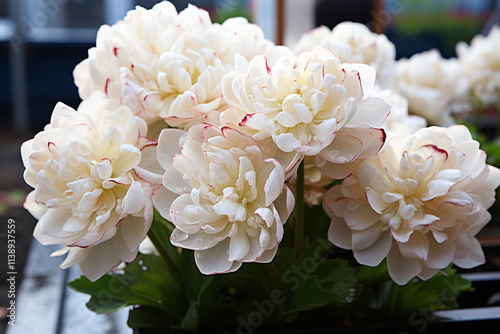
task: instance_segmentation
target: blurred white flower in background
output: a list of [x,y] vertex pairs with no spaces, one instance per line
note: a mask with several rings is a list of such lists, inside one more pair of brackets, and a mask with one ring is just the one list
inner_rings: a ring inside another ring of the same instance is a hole
[[409,115],[408,108],[408,100],[402,95],[391,89],[383,89],[379,86],[375,85],[370,93],[370,97],[380,98],[390,105],[391,111],[389,115],[382,126],[386,132],[390,131],[397,124],[402,124],[408,127],[413,134],[416,131],[427,126],[427,122],[425,118],[415,115]]
[[452,114],[455,108],[461,110],[463,104],[468,104],[468,97],[470,88],[468,80],[464,76],[463,69],[456,58],[448,59],[444,59],[437,50],[431,50],[422,53],[416,54],[408,59],[400,59],[397,63],[396,70],[396,85],[399,93],[408,99],[409,105],[409,113],[426,118],[432,125],[447,126],[455,124]]
[[500,103],[500,54],[499,50],[500,40],[500,27],[496,24],[487,36],[478,35],[474,37],[469,45],[463,42],[458,43],[456,49],[460,63],[467,77],[471,82],[473,94],[479,99],[482,104],[489,105]]
[[376,70],[376,84],[384,88],[391,88],[394,83],[395,57],[396,57],[394,44],[384,35],[371,32],[364,24],[352,22],[342,22],[336,26],[331,30],[324,26],[319,27],[303,35],[298,42],[294,49],[297,54],[304,51],[310,51],[319,45],[324,46],[344,62],[351,63],[361,63],[369,65]]

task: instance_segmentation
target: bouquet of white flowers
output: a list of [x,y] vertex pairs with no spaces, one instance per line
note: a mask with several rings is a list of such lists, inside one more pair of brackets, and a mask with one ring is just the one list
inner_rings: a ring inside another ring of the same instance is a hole
[[[323,27],[303,36],[294,51],[265,39],[261,29],[242,18],[231,18],[220,24],[212,23],[207,12],[192,5],[178,14],[171,2],[161,2],[149,10],[139,7],[129,12],[123,21],[99,29],[96,44],[73,73],[82,101],[76,110],[59,102],[48,126],[21,147],[26,182],[34,188],[24,205],[38,220],[33,236],[44,245],[57,244],[64,246],[56,255],[67,254],[61,268],[79,264],[84,276],[69,285],[93,296],[87,306],[97,312],[111,312],[123,306],[132,306],[128,325],[134,328],[156,327],[197,331],[250,328],[291,324],[341,326],[362,323],[385,316],[402,316],[433,302],[433,309],[454,306],[455,297],[471,285],[453,273],[452,264],[466,269],[485,263],[483,252],[475,236],[492,218],[487,210],[493,203],[500,180],[500,170],[486,164],[486,156],[465,126],[427,127],[424,118],[408,114],[408,108],[435,123],[452,120],[449,107],[470,92],[469,80],[457,71],[462,63],[442,60],[437,52],[396,63],[394,46],[385,36],[373,34],[361,24],[345,22],[331,30]],[[452,286],[453,297],[436,304],[435,297],[443,286]],[[467,54],[467,48],[461,45],[460,56]]]

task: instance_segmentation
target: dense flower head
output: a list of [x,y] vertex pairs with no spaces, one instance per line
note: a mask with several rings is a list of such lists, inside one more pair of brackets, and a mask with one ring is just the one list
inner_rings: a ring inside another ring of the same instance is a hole
[[160,136],[158,147],[158,157],[160,164],[166,169],[163,180],[164,188],[159,190],[153,197],[156,209],[176,226],[171,236],[172,245],[195,250],[195,261],[201,272],[207,274],[229,272],[237,270],[243,262],[268,262],[272,260],[283,235],[283,225],[292,211],[294,203],[293,196],[285,184],[285,171],[279,162],[271,158],[266,159],[260,147],[254,139],[228,127],[219,128],[208,124],[201,124],[191,127],[187,133],[173,129],[165,129]]
[[328,236],[330,241],[341,248],[352,249],[355,257],[362,265],[376,266],[386,257],[390,276],[397,284],[405,284],[414,277],[428,279],[452,262],[460,267],[470,268],[484,263],[484,254],[475,236],[491,218],[487,210],[495,200],[495,189],[500,183],[500,170],[485,163],[486,156],[464,126],[453,126],[449,128],[432,127],[419,130],[413,135],[402,131],[391,138],[377,156],[364,161],[355,172],[338,185],[328,191],[323,206],[332,219]]
[[55,107],[50,124],[33,138],[22,145],[22,157],[26,169],[24,175],[26,182],[35,189],[28,196],[24,206],[39,220],[35,228],[34,235],[42,244],[61,244],[69,247],[63,252],[70,252],[62,266],[66,267],[79,263],[85,276],[95,280],[123,261],[131,262],[135,257],[140,243],[144,238],[151,224],[153,208],[150,198],[154,185],[138,178],[134,169],[140,166],[142,158],[141,150],[150,143],[145,137],[147,126],[143,120],[133,115],[130,109],[114,100],[106,99],[95,93],[80,105],[77,111],[61,103]]
[[[271,137],[280,150],[306,156],[316,156],[322,166],[328,163],[345,165],[340,168],[345,170],[349,163],[358,158],[375,154],[382,145],[385,137],[383,130],[375,128],[381,126],[389,112],[389,106],[380,99],[364,98],[364,89],[369,90],[373,86],[374,70],[367,65],[343,63],[324,47],[319,47],[310,52],[303,52],[295,59],[284,56],[271,67],[264,56],[256,56],[248,64],[243,58],[237,63],[236,70],[226,75],[223,80],[223,95],[230,108],[221,115],[222,122],[234,122],[235,118],[257,140]],[[332,177],[339,177],[347,175],[344,170],[338,173],[332,170]]]
[[468,104],[469,86],[469,81],[464,77],[463,69],[456,58],[444,59],[437,50],[432,50],[417,54],[407,59],[402,59],[397,62],[396,70],[396,85],[400,93],[409,100],[409,112],[416,115],[426,118],[431,124],[442,126],[449,126],[455,124],[452,114],[455,110],[461,111],[464,104]]
[[478,35],[474,37],[469,45],[463,42],[457,44],[457,52],[460,63],[467,77],[471,83],[473,93],[483,104],[492,105],[500,102],[500,55],[498,51],[498,47],[500,42],[500,26],[494,25],[487,36]]
[[191,5],[178,14],[171,2],[164,1],[147,10],[139,6],[128,13],[124,20],[112,26],[103,25],[97,33],[96,47],[89,50],[89,57],[77,66],[74,72],[75,80],[82,98],[86,98],[90,92],[97,90],[105,92],[110,98],[126,101],[138,115],[149,123],[163,117],[170,126],[185,128],[205,120],[208,115],[224,109],[224,102],[221,96],[220,82],[225,73],[233,69],[235,54],[250,58],[257,54],[267,54],[275,46],[265,38],[259,26],[249,24],[244,18],[232,18],[221,24],[212,24],[208,12]]
[[331,51],[344,62],[353,63],[362,63],[372,66],[376,71],[376,84],[384,88],[389,88],[393,86],[394,82],[395,58],[395,46],[385,35],[372,33],[364,24],[352,22],[342,22],[336,26],[331,30],[325,26],[321,26],[303,35],[295,47],[295,53],[299,53],[313,50],[316,46],[321,45],[327,48]]

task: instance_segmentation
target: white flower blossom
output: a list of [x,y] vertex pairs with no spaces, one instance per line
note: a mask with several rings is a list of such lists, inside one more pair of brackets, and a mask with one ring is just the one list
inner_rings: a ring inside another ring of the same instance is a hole
[[380,149],[385,139],[385,132],[379,128],[389,113],[389,106],[380,99],[372,98],[363,99],[365,90],[369,91],[373,84],[375,72],[368,65],[343,63],[324,47],[318,47],[312,52],[302,52],[296,60],[284,57],[277,61],[275,65],[270,67],[265,57],[259,56],[255,57],[248,63],[240,58],[235,70],[223,78],[223,95],[230,108],[221,115],[222,122],[238,120],[240,125],[246,127],[256,140],[272,137],[279,149],[285,152],[294,152],[301,156],[316,156],[318,164],[329,176],[337,178],[345,177],[356,159],[373,155]]
[[378,155],[363,162],[355,172],[338,185],[329,190],[325,196],[324,207],[332,219],[328,235],[330,241],[341,248],[353,250],[354,256],[360,264],[376,266],[386,257],[389,275],[397,284],[405,284],[415,276],[426,280],[451,263],[463,268],[470,268],[484,263],[485,259],[480,245],[475,236],[491,218],[487,210],[495,201],[495,189],[500,183],[500,169],[485,164],[486,154],[472,138],[466,127],[457,125],[449,128],[430,127],[422,129],[413,135],[402,131],[390,139]]
[[34,235],[43,245],[60,244],[69,246],[56,254],[70,253],[61,266],[65,268],[78,263],[86,277],[94,281],[123,261],[130,262],[135,258],[139,245],[146,235],[153,217],[153,208],[151,198],[154,185],[139,178],[136,173],[143,160],[141,149],[145,150],[150,143],[144,136],[147,131],[146,122],[133,115],[130,109],[114,100],[105,99],[99,94],[94,94],[81,104],[77,111],[61,103],[55,107],[50,124],[33,138],[22,145],[21,152],[26,169],[24,175],[26,182],[35,189],[27,197],[25,207],[39,220],[35,228]]
[[409,102],[409,113],[424,117],[432,124],[442,126],[449,126],[455,124],[452,113],[455,109],[462,110],[462,105],[468,102],[469,89],[470,89],[468,80],[464,77],[462,69],[457,59],[453,58],[449,59],[444,59],[437,50],[432,50],[417,54],[408,59],[402,59],[397,62],[396,70],[396,84],[400,94],[407,98]]
[[427,126],[427,122],[425,118],[415,115],[409,115],[408,110],[408,101],[404,96],[391,89],[383,89],[379,86],[375,85],[370,93],[370,97],[380,98],[390,105],[391,111],[388,117],[381,127],[388,132],[397,124],[402,124],[408,127],[413,134],[416,131]]
[[269,262],[273,259],[283,235],[283,226],[293,209],[294,203],[293,195],[285,185],[285,172],[280,163],[273,159],[266,159],[259,145],[251,138],[234,129],[227,127],[218,128],[208,124],[201,124],[191,127],[187,133],[181,130],[165,129],[160,136],[158,147],[158,158],[165,171],[163,182],[164,187],[154,193],[153,200],[156,208],[163,216],[171,220],[176,227],[171,236],[172,245],[195,250],[195,261],[201,272],[207,274],[230,272],[237,270],[243,262]]
[[331,30],[325,26],[321,26],[303,35],[300,39],[295,48],[295,52],[298,54],[304,51],[310,51],[319,45],[326,47],[344,62],[353,63],[362,63],[372,66],[376,71],[376,84],[384,88],[390,88],[394,85],[396,55],[394,44],[384,35],[371,32],[364,24],[352,22],[342,22],[336,26]]
[[220,83],[223,76],[233,68],[235,53],[250,58],[257,54],[266,54],[273,48],[273,44],[266,39],[258,26],[250,24],[243,18],[229,19],[221,25],[211,23],[208,12],[191,5],[178,14],[171,3],[164,1],[147,10],[139,6],[128,13],[124,20],[112,26],[102,26],[98,32],[96,46],[89,50],[89,56],[75,68],[74,75],[81,97],[85,98],[91,91],[98,90],[105,92],[110,98],[121,100],[132,108],[135,113],[150,123],[163,117],[170,126],[185,128],[204,121],[209,117],[211,122],[217,122],[219,112],[225,108],[221,93]]
[[500,53],[497,51],[500,44],[500,26],[495,25],[487,36],[478,35],[472,39],[470,46],[463,42],[458,43],[456,47],[459,61],[467,77],[470,81],[474,95],[484,104],[489,105],[500,103]]

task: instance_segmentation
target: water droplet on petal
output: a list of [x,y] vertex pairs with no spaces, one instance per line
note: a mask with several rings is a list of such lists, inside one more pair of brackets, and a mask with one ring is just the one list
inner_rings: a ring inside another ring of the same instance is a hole
[[354,200],[350,200],[347,205],[348,210],[353,211],[357,210],[359,206],[358,205]]

